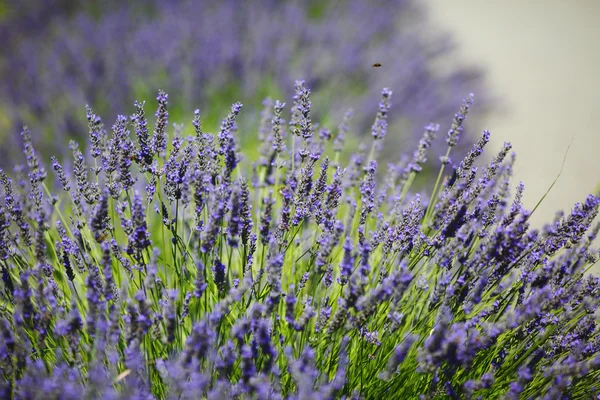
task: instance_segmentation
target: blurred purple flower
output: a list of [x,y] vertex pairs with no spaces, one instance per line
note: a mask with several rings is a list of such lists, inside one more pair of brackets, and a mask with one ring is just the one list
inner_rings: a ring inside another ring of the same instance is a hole
[[[103,4],[102,11],[64,1],[55,0],[48,4],[14,8],[14,15],[0,21],[0,39],[7,50],[0,59],[0,73],[4,78],[0,98],[12,126],[3,126],[10,131],[26,123],[33,128],[36,144],[44,143],[55,154],[61,154],[64,136],[82,137],[86,122],[78,111],[81,104],[94,104],[101,114],[112,118],[119,112],[130,109],[136,96],[149,94],[160,88],[175,93],[186,103],[207,108],[209,97],[224,90],[234,90],[242,100],[253,100],[274,83],[288,97],[293,89],[289,83],[302,76],[313,92],[311,100],[315,109],[340,116],[347,110],[334,108],[326,95],[334,89],[341,103],[360,111],[355,120],[355,133],[366,133],[377,105],[376,88],[388,87],[395,92],[392,116],[396,122],[407,122],[409,135],[403,138],[409,146],[417,143],[420,127],[432,120],[447,121],[459,105],[455,93],[483,92],[479,71],[462,65],[443,73],[430,66],[453,51],[451,42],[434,31],[432,40],[421,35],[420,31],[431,31],[423,7],[414,0],[370,1],[350,0],[317,6],[309,0],[244,4],[230,0],[214,4],[207,1],[158,1]],[[141,145],[140,154],[145,156],[147,144],[156,152],[164,149],[164,140],[160,134],[169,116],[159,108],[156,140]],[[2,161],[8,163],[13,156],[9,142],[2,145]],[[164,93],[157,98],[161,105],[167,105]],[[376,60],[384,65],[376,70],[370,67]],[[381,122],[373,126],[381,136]],[[302,130],[310,129],[310,124],[302,123]]]

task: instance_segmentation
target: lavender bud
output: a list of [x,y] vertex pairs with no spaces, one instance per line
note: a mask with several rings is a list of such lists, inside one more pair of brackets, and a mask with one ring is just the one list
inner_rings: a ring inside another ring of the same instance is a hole
[[58,162],[56,158],[57,157],[52,156],[51,159],[53,166],[53,167],[56,172],[60,182],[61,182],[64,191],[69,192],[70,190],[70,184],[67,179],[65,175],[64,171],[62,167]]
[[369,164],[365,177],[360,187],[361,199],[362,206],[359,221],[359,227],[363,227],[365,225],[367,218],[374,208],[375,204],[375,184],[376,186],[375,175],[377,165],[376,161],[372,160]]
[[275,199],[273,197],[273,193],[270,189],[268,196],[264,197],[262,200],[264,207],[263,213],[261,214],[260,223],[260,240],[263,245],[267,245],[271,238],[270,231],[272,208],[275,203]]
[[166,149],[166,127],[168,123],[168,118],[169,116],[167,107],[168,101],[168,95],[164,91],[160,90],[156,99],[158,100],[158,108],[156,112],[156,121],[153,136],[150,145],[150,150],[152,154],[162,154]]
[[104,193],[101,197],[99,202],[96,207],[94,213],[90,222],[90,227],[95,239],[98,243],[102,243],[104,241],[109,220],[108,213],[108,194]]
[[284,143],[285,136],[284,125],[285,121],[281,118],[283,108],[285,107],[285,103],[283,103],[277,100],[274,105],[273,108],[274,111],[272,120],[273,140],[273,150],[277,153],[281,153],[285,151],[285,141]]
[[474,95],[470,94],[468,98],[463,100],[460,110],[455,114],[453,122],[447,134],[447,142],[450,147],[454,147],[458,142],[459,137],[463,130],[463,124],[468,112],[470,107],[473,103]]
[[153,159],[153,153],[151,149],[151,139],[149,134],[144,110],[145,102],[140,102],[136,101],[134,104],[136,111],[134,115],[130,118],[134,125],[134,128],[138,142],[139,148],[136,157],[137,162],[140,164],[142,171],[150,171],[150,167]]
[[375,121],[372,126],[371,132],[374,139],[379,140],[384,138],[387,132],[387,117],[390,106],[390,100],[392,95],[392,91],[387,88],[384,88],[381,94],[382,98],[379,104],[379,111],[376,117]]
[[194,297],[198,298],[202,297],[202,296],[205,291],[207,287],[204,276],[204,272],[205,268],[204,264],[199,260],[196,264],[196,276],[194,284],[195,289],[193,293]]
[[240,189],[235,188],[231,198],[231,203],[230,207],[231,211],[230,217],[228,222],[227,233],[227,242],[229,246],[234,247],[238,247],[238,236],[240,231],[241,225],[241,220],[240,216],[241,208]]
[[304,80],[297,80],[295,83],[295,94],[293,98],[294,102],[292,109],[292,117],[289,124],[294,127],[293,130],[296,135],[300,136],[305,140],[311,138],[313,134],[310,112],[311,108],[310,95],[310,90],[306,88]]
[[213,265],[211,269],[213,273],[213,281],[216,286],[221,293],[225,293],[228,289],[227,274],[225,265],[217,258],[216,258]]
[[143,250],[151,246],[151,242],[149,233],[147,229],[145,211],[140,194],[136,191],[134,195],[132,215],[132,224],[133,228],[131,234],[129,234],[129,242],[127,250],[127,254],[136,254],[139,256]]
[[243,246],[247,246],[249,238],[253,228],[252,213],[252,207],[250,198],[250,194],[247,182],[246,180],[242,180],[240,187],[240,197],[241,207],[240,211],[241,223],[241,241]]
[[90,140],[91,148],[91,154],[93,158],[98,158],[102,153],[103,149],[103,145],[102,141],[107,133],[103,130],[103,125],[100,117],[93,113],[92,109],[86,104],[86,115],[88,123],[89,136]]

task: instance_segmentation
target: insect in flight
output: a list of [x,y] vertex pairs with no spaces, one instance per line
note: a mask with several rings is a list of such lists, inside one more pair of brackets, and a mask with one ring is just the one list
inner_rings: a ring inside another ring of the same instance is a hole
[[382,66],[382,64],[380,63],[375,63],[371,66],[377,68],[378,68]]
[[100,233],[95,237],[98,243],[103,243],[107,237],[109,235],[106,233]]

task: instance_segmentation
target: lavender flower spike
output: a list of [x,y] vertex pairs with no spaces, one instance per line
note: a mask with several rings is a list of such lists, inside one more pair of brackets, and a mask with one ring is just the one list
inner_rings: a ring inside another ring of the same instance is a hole
[[468,98],[464,100],[462,105],[459,111],[455,114],[453,122],[447,134],[447,142],[449,147],[453,147],[457,145],[460,134],[463,132],[463,124],[469,110],[474,100],[474,95],[470,94]]

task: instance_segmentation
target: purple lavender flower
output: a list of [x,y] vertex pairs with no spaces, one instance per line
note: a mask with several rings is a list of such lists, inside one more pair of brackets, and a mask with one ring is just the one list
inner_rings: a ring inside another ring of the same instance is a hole
[[4,260],[8,259],[9,255],[9,243],[8,243],[10,223],[4,210],[4,207],[0,205],[0,260]]
[[175,288],[175,290],[169,290],[167,294],[168,296],[168,304],[165,310],[166,331],[167,335],[167,343],[173,343],[175,339],[177,322],[177,316],[176,303],[178,296],[178,292]]
[[202,244],[201,248],[202,252],[207,253],[211,251],[217,240],[221,227],[221,223],[225,215],[226,209],[226,203],[229,189],[224,183],[217,188],[216,193],[213,193],[211,212],[205,228],[202,233]]
[[61,184],[62,184],[64,191],[69,192],[70,190],[70,185],[62,167],[59,163],[57,159],[55,157],[51,157],[54,171],[55,170]]
[[135,182],[131,172],[132,160],[135,156],[134,153],[133,144],[129,137],[130,136],[129,131],[127,128],[128,118],[122,115],[119,115],[116,122],[113,127],[113,133],[114,145],[118,152],[116,160],[118,172],[118,181],[122,188],[126,192],[131,188]]
[[133,123],[139,146],[139,149],[135,158],[142,167],[143,170],[148,170],[152,163],[153,155],[151,151],[151,139],[149,134],[144,110],[145,102],[138,102],[136,101],[134,105],[137,111],[130,118]]
[[301,170],[301,176],[294,204],[295,206],[295,212],[292,218],[292,226],[298,226],[305,219],[309,217],[310,213],[310,202],[309,204],[310,195],[313,183],[312,179],[314,166],[318,157],[311,157],[305,166]]
[[439,129],[439,125],[434,124],[430,124],[425,127],[425,132],[422,138],[419,142],[418,148],[415,152],[412,160],[407,166],[407,170],[418,173],[422,170],[422,166],[427,160],[426,154],[428,149],[435,138],[435,136]]
[[309,208],[312,213],[316,213],[321,206],[322,197],[324,196],[327,182],[327,172],[329,165],[329,159],[325,158],[321,164],[321,170],[318,178],[314,185],[314,189],[311,194],[309,201]]
[[279,302],[281,295],[281,276],[283,264],[284,259],[283,254],[276,253],[271,255],[267,265],[267,280],[270,287],[270,291],[268,301],[267,303],[269,308],[268,307],[267,314],[271,311],[276,307]]
[[136,191],[134,195],[132,214],[132,224],[133,228],[131,233],[129,236],[129,242],[127,250],[127,254],[135,254],[139,255],[143,250],[151,246],[151,242],[149,233],[147,229],[145,210],[139,193]]
[[343,247],[344,253],[342,260],[340,264],[340,275],[338,279],[338,283],[343,286],[347,283],[349,278],[353,271],[354,267],[354,256],[352,252],[353,250],[353,245],[350,237],[346,237]]
[[158,106],[156,113],[155,112],[156,120],[154,131],[150,144],[150,150],[152,154],[160,154],[166,150],[166,127],[169,115],[167,105],[168,107],[168,96],[165,92],[160,90],[157,97]]
[[275,202],[272,191],[269,191],[269,194],[262,200],[264,207],[264,209],[261,215],[260,224],[260,239],[262,244],[264,245],[268,244],[271,239],[271,227],[272,209]]
[[390,379],[404,360],[406,358],[407,354],[411,347],[418,338],[418,336],[409,334],[404,337],[402,342],[394,349],[394,354],[389,359],[386,371],[382,373],[381,377],[386,380]]
[[233,193],[231,197],[231,204],[229,208],[231,209],[231,213],[229,218],[227,230],[227,241],[229,246],[234,247],[238,247],[238,236],[240,233],[242,223],[240,218],[241,208],[240,190],[236,188]]
[[24,151],[30,171],[30,178],[32,182],[39,182],[43,181],[46,177],[46,173],[44,168],[40,164],[38,157],[34,149],[33,144],[31,138],[31,133],[26,125],[21,133],[23,141]]
[[382,98],[379,104],[379,111],[371,129],[371,133],[374,139],[375,140],[379,140],[384,138],[387,132],[387,116],[389,111],[390,105],[390,100],[392,95],[392,91],[387,88],[384,88],[381,94]]
[[319,239],[319,249],[318,249],[315,261],[315,265],[318,269],[319,273],[323,273],[326,269],[322,268],[329,264],[329,259],[334,249],[337,245],[344,230],[344,225],[338,220],[335,225],[335,229],[331,231],[327,231],[322,234]]
[[296,135],[302,137],[305,141],[311,138],[313,134],[310,114],[311,104],[309,97],[310,97],[310,91],[306,86],[305,81],[301,80],[295,82],[295,87],[294,104],[292,108],[292,116],[289,124],[293,127],[293,133]]
[[317,209],[315,218],[316,222],[320,224],[323,223],[327,229],[332,229],[334,220],[338,210],[340,198],[342,194],[342,180],[345,170],[341,170],[338,166],[334,174],[332,183],[327,189],[326,200],[325,198],[324,206]]
[[211,269],[213,273],[213,281],[216,286],[220,292],[226,292],[228,284],[227,279],[227,273],[225,265],[217,258],[214,263]]
[[95,209],[94,213],[90,222],[90,227],[94,235],[95,240],[100,243],[104,241],[105,236],[109,221],[108,212],[108,194],[104,193],[100,198],[100,200]]
[[474,98],[473,94],[470,94],[468,98],[463,101],[463,104],[458,112],[454,115],[454,120],[447,134],[447,142],[449,147],[453,147],[457,145],[460,134],[463,132],[463,123],[466,117],[470,107],[472,105]]
[[375,203],[375,184],[376,186],[375,175],[377,164],[375,160],[371,160],[367,168],[365,177],[360,187],[361,199],[361,209],[359,221],[359,232],[361,236],[361,242],[364,235],[364,226],[368,217],[374,209]]
[[281,153],[285,151],[285,144],[284,140],[286,137],[284,129],[284,121],[281,116],[285,104],[277,100],[273,106],[273,117],[271,123],[272,123],[273,137],[273,149],[277,154]]
[[242,107],[242,104],[238,102],[233,104],[229,114],[222,122],[219,134],[219,154],[224,157],[225,165],[225,175],[229,177],[239,162],[239,157],[237,153],[236,142],[234,134],[236,129],[235,120],[237,116],[240,112]]
[[208,286],[205,281],[204,272],[205,274],[203,262],[198,261],[196,268],[196,276],[194,285],[195,289],[193,293],[194,297],[198,298],[202,297],[203,294]]
[[76,196],[82,196],[85,200],[87,204],[95,204],[98,199],[98,190],[96,185],[88,182],[88,167],[86,166],[85,159],[82,153],[79,149],[77,143],[71,141],[70,146],[73,152],[74,161],[73,168],[73,175],[76,181]]
[[18,196],[15,195],[12,185],[12,181],[1,168],[0,171],[0,182],[4,188],[4,201],[6,208],[19,229],[19,234],[18,238],[23,241],[23,244],[27,246],[31,245],[31,236],[29,223],[26,221],[22,204]]
[[466,175],[466,171],[468,171],[472,168],[474,163],[478,157],[482,154],[485,146],[488,142],[490,137],[490,131],[484,131],[482,136],[476,144],[474,144],[473,148],[465,157],[457,170],[457,176],[464,178]]
[[250,197],[250,193],[247,181],[243,179],[240,184],[240,203],[241,231],[240,235],[242,244],[243,246],[247,246],[250,238],[251,232],[253,228],[252,213],[252,207]]

